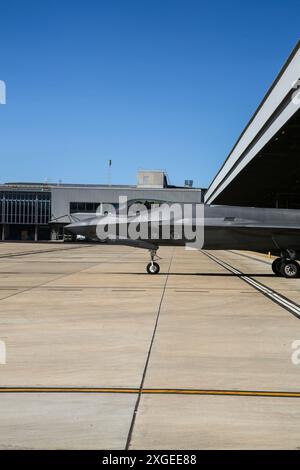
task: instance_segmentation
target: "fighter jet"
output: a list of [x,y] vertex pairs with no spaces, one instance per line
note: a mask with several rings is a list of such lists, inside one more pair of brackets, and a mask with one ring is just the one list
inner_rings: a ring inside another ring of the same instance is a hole
[[272,262],[272,269],[275,275],[290,278],[294,278],[300,276],[300,266],[296,260],[300,260],[300,210],[227,206],[198,204],[168,203],[161,201],[147,201],[133,200],[120,205],[115,212],[103,214],[92,214],[65,227],[74,234],[104,243],[123,245],[148,249],[150,253],[150,261],[146,268],[148,273],[153,275],[159,273],[160,267],[157,261],[157,252],[160,246],[185,246],[200,250],[246,250],[269,253],[278,257]]

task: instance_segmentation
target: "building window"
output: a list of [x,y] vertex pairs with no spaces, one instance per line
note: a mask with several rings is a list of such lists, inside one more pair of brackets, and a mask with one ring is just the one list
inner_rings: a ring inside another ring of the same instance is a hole
[[97,202],[70,202],[70,213],[83,212],[81,213],[96,212],[101,205],[101,203]]

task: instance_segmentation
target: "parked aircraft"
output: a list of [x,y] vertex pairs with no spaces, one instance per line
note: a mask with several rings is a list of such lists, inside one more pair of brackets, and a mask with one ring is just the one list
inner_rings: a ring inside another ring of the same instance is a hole
[[105,243],[132,246],[150,250],[151,259],[147,267],[148,274],[159,274],[160,267],[156,259],[157,251],[160,246],[181,246],[188,245],[200,250],[247,250],[259,252],[270,252],[277,257],[272,264],[272,269],[275,275],[294,278],[300,275],[300,267],[296,260],[300,260],[300,210],[227,206],[197,204],[167,203],[160,201],[141,201],[135,200],[126,202],[126,211],[121,205],[116,212],[103,215],[94,214],[82,219],[75,221],[66,227],[72,233]]

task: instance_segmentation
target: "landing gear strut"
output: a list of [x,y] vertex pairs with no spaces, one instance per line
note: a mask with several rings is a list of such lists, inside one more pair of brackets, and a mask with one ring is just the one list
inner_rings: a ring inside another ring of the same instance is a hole
[[153,260],[157,257],[157,251],[156,249],[152,249],[148,251],[150,251],[151,261],[147,266],[147,270],[148,274],[158,274],[160,270],[160,267],[158,263]]
[[281,257],[274,260],[272,264],[272,269],[275,275],[284,277],[289,278],[294,278],[299,277],[300,273],[300,266],[295,260],[296,253],[292,250],[288,250],[285,252],[281,253]]

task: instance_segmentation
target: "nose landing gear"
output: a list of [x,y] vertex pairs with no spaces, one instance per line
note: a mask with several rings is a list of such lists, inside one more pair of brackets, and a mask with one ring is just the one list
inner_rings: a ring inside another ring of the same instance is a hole
[[296,278],[300,276],[300,268],[299,264],[295,260],[296,253],[292,250],[288,250],[281,254],[281,258],[277,258],[273,261],[272,265],[272,269],[275,275],[284,277],[289,278]]
[[150,251],[151,261],[147,266],[147,270],[148,274],[158,274],[160,270],[160,267],[158,263],[153,260],[156,258],[158,258],[156,252],[157,254],[157,250],[156,249],[152,249],[148,251]]

